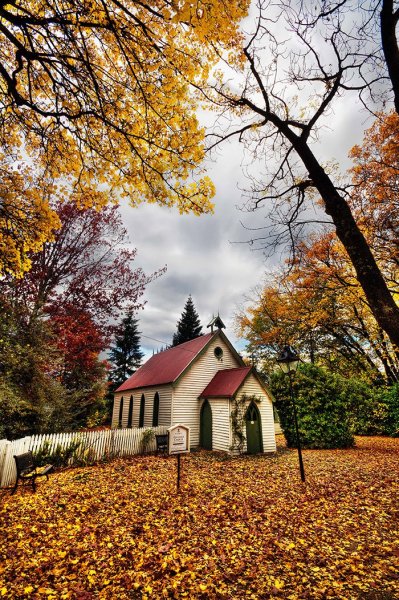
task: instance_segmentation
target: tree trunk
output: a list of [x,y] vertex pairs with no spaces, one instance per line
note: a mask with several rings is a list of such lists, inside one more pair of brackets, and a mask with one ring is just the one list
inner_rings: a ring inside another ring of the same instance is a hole
[[381,37],[382,46],[386,63],[394,94],[394,100],[396,112],[399,114],[399,53],[398,42],[396,36],[396,28],[399,17],[399,10],[394,13],[393,4],[393,0],[384,0],[383,3],[380,15]]
[[354,219],[349,206],[337,191],[334,185],[309,148],[305,141],[296,136],[290,135],[290,140],[307,169],[311,179],[318,190],[325,204],[325,212],[331,217],[335,227],[337,236],[345,248],[355,269],[358,280],[364,292],[372,312],[377,322],[387,334],[393,344],[399,348],[399,309],[392,296],[367,242]]

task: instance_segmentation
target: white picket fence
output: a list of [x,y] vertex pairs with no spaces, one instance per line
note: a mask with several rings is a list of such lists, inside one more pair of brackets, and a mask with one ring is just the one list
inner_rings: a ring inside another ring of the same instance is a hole
[[[149,428],[130,428],[128,429],[115,429],[100,431],[78,432],[36,435],[12,441],[0,440],[0,487],[5,487],[14,483],[16,479],[16,472],[14,456],[28,451],[37,452],[47,441],[50,451],[54,451],[58,447],[64,449],[74,442],[80,442],[82,449],[90,453],[90,457],[97,461],[110,455],[127,456],[138,454],[142,451],[142,441],[143,433]],[[154,434],[164,434],[168,431],[166,425],[153,428]],[[147,448],[148,453],[156,450],[155,436],[150,442]]]

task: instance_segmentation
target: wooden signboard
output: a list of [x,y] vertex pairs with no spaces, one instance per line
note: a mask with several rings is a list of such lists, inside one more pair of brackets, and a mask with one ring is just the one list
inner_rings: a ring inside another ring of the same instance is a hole
[[169,436],[168,437],[168,454],[177,454],[186,453],[190,452],[190,428],[182,424],[178,424],[173,426],[168,429]]
[[182,424],[178,424],[173,426],[168,429],[168,454],[177,456],[177,491],[180,487],[180,477],[181,467],[180,458],[182,454],[190,452],[190,428]]

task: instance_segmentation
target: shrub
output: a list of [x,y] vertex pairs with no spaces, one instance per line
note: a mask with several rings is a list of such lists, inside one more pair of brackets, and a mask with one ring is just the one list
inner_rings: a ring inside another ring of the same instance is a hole
[[380,386],[371,387],[364,383],[351,379],[347,381],[348,389],[354,389],[353,393],[348,395],[348,399],[351,416],[353,430],[356,435],[378,435],[399,436],[399,383],[390,387]]
[[141,451],[143,455],[147,452],[150,445],[152,441],[155,437],[155,433],[154,433],[153,429],[147,429],[143,431],[141,439]]
[[[299,368],[293,380],[293,387],[297,411],[301,445],[305,448],[344,448],[353,446],[354,442],[353,429],[351,422],[350,406],[354,401],[349,396],[357,391],[353,388],[349,388],[344,378],[313,365],[303,364]],[[276,401],[276,406],[280,419],[280,424],[287,441],[288,447],[296,447],[297,442],[294,422],[293,409],[289,391],[289,378],[281,373],[274,373],[271,379],[271,388]]]
[[45,441],[39,449],[34,454],[35,461],[38,466],[42,466],[46,464],[52,464],[56,467],[77,466],[81,466],[93,463],[93,458],[91,455],[90,448],[88,448],[78,440],[73,440],[69,445],[63,448],[59,443],[52,451],[51,448],[50,442]]
[[385,402],[382,401],[381,396],[382,389],[370,386],[363,382],[352,378],[347,381],[347,388],[349,392],[347,396],[349,409],[351,417],[352,429],[356,435],[383,435],[385,432],[385,424],[388,413],[388,408]]
[[399,383],[394,384],[396,385],[381,390],[379,396],[379,401],[382,406],[385,407],[386,413],[383,422],[383,433],[390,436],[399,437]]

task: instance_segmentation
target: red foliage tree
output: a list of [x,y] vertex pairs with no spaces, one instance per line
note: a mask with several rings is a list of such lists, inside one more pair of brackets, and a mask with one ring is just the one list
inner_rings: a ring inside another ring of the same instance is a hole
[[0,290],[14,306],[19,306],[25,322],[21,323],[28,335],[38,322],[44,322],[52,335],[51,347],[57,350],[57,360],[47,365],[47,371],[66,388],[69,398],[73,425],[82,424],[105,396],[106,376],[106,364],[99,356],[107,347],[121,311],[129,310],[136,311],[143,306],[142,296],[146,285],[161,274],[162,270],[148,276],[139,268],[132,268],[137,251],[129,247],[127,232],[123,226],[117,205],[100,210],[79,208],[71,202],[62,202],[55,209],[62,225],[51,242],[46,242],[41,252],[32,255],[32,267],[22,280],[4,279],[0,284]]

